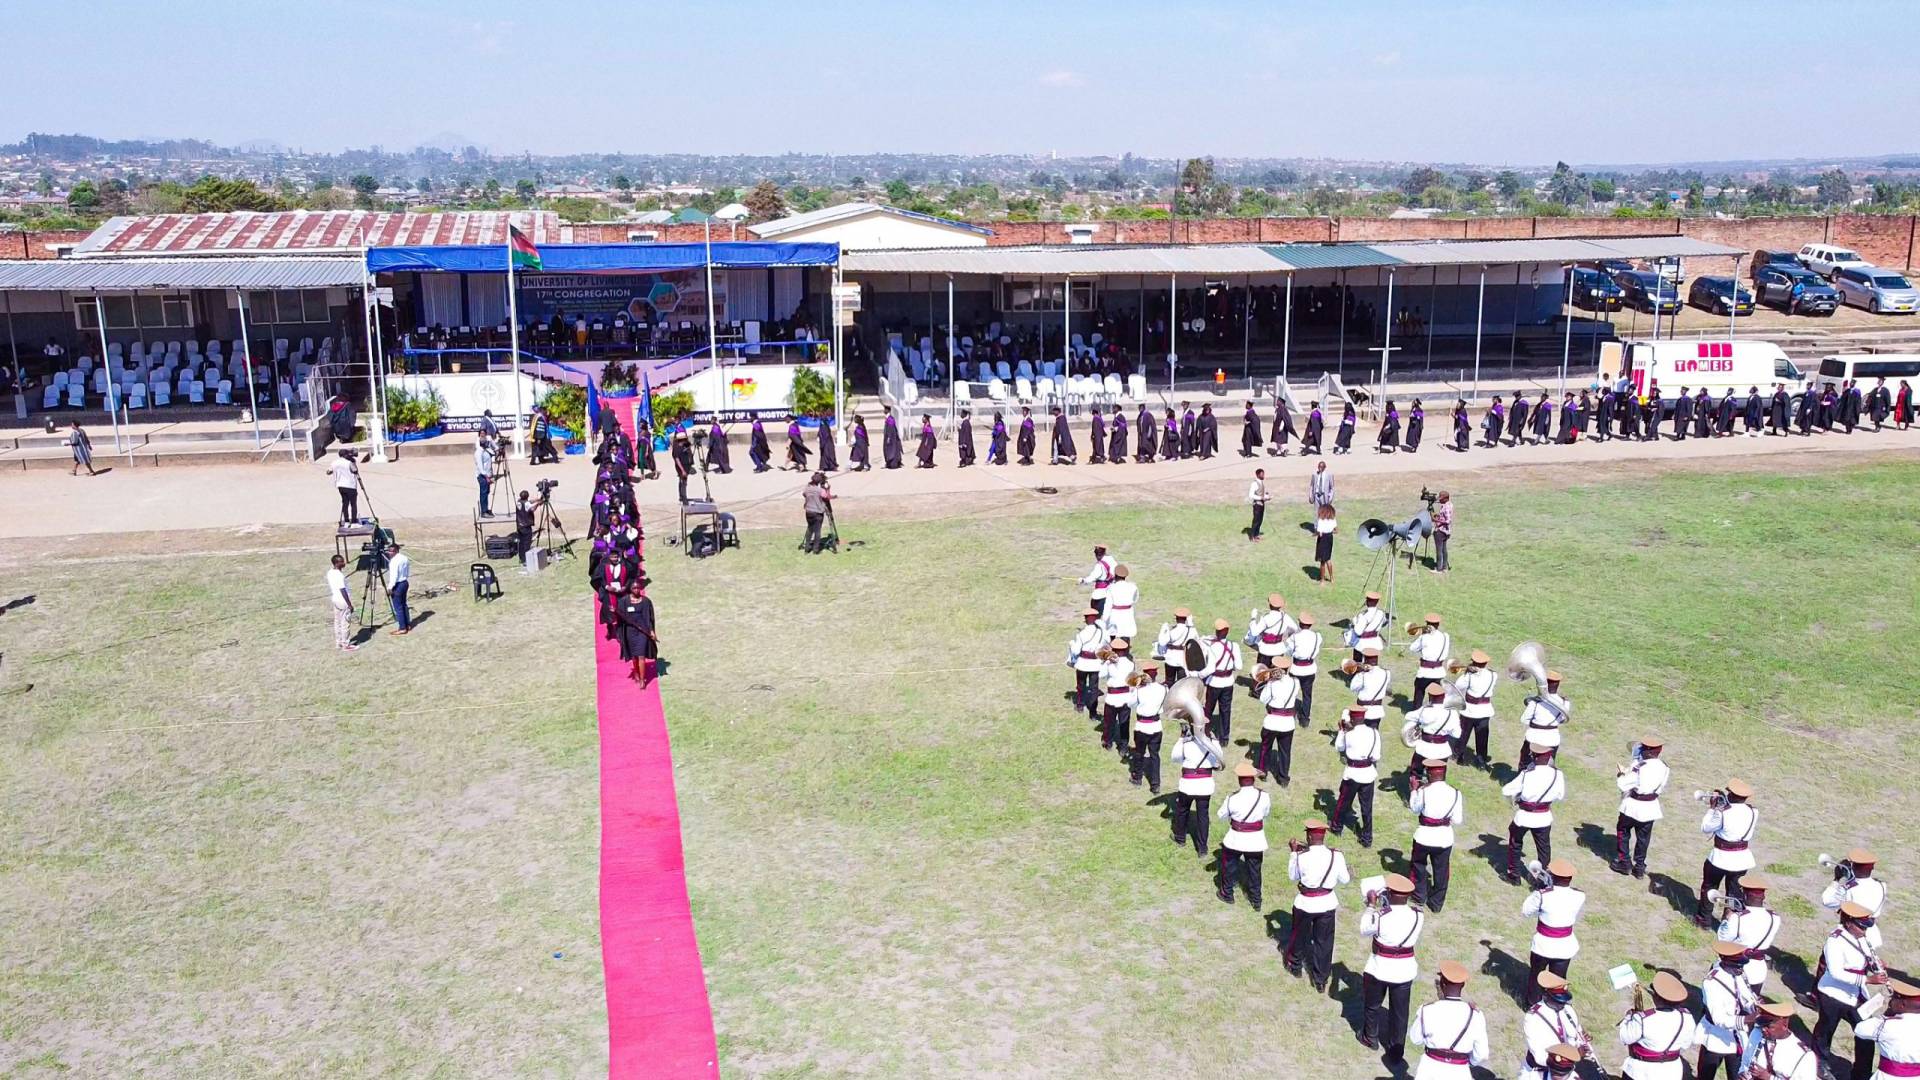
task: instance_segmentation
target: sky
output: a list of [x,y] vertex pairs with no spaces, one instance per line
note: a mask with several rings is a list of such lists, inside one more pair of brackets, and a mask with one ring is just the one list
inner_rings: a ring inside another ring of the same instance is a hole
[[831,2],[659,4],[480,0],[174,0],[94,0],[81,20],[59,5],[0,0],[0,23],[11,40],[0,97],[0,142],[35,131],[115,137],[202,137],[224,144],[263,139],[306,150],[443,143],[449,135],[499,154],[613,151],[636,153],[928,152],[1328,158],[1485,164],[1630,163],[1861,155],[1920,151],[1920,81],[1913,78],[1920,4],[1862,1],[1839,8],[1759,0],[1736,3],[1182,3]]

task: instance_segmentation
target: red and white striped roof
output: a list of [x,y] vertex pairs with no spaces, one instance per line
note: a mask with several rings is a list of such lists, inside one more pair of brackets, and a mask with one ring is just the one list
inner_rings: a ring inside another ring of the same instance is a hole
[[402,212],[297,210],[281,212],[242,212],[114,217],[73,249],[73,256],[229,255],[253,253],[310,254],[350,252],[367,246],[503,245],[509,221],[537,245],[562,242],[559,214],[549,211]]

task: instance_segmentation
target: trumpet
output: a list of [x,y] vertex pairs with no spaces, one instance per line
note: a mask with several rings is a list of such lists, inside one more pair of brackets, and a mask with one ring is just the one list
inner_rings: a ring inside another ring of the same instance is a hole
[[1273,678],[1282,673],[1283,669],[1278,665],[1271,666],[1261,665],[1254,669],[1251,679],[1252,688],[1258,689]]
[[1411,621],[1404,624],[1405,633],[1409,639],[1416,638],[1431,628],[1422,621]]
[[1713,810],[1723,811],[1730,805],[1730,801],[1725,791],[1718,789],[1711,791],[1696,790],[1691,794],[1694,799],[1703,803]]
[[1390,910],[1391,902],[1388,894],[1383,890],[1370,890],[1364,896],[1364,906],[1383,914]]
[[1287,844],[1288,850],[1294,854],[1298,854],[1306,850],[1308,845],[1301,839],[1297,837],[1288,838]]
[[1128,676],[1125,683],[1130,687],[1137,688],[1154,681],[1154,677],[1142,671],[1137,670]]
[[1818,862],[1821,867],[1832,871],[1834,880],[1841,883],[1847,889],[1853,888],[1857,880],[1856,872],[1852,863],[1846,860],[1836,860],[1828,853],[1821,853],[1818,857]]
[[1711,889],[1706,893],[1712,908],[1716,922],[1723,921],[1731,914],[1743,913],[1747,908],[1744,899],[1719,889]]
[[1458,659],[1451,659],[1448,663],[1446,669],[1450,676],[1456,676],[1465,670],[1466,665]]
[[1110,646],[1104,645],[1097,651],[1097,658],[1103,662],[1108,662],[1114,659],[1116,654]]
[[1351,659],[1340,662],[1339,669],[1342,673],[1350,677],[1357,673],[1360,665]]

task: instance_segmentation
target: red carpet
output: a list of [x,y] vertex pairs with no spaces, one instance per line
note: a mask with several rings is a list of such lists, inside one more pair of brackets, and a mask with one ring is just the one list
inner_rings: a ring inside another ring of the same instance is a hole
[[601,757],[601,807],[602,817],[600,909],[612,1079],[718,1077],[715,1033],[687,894],[669,738],[657,681],[643,689],[630,679],[615,642],[607,641],[595,620]]

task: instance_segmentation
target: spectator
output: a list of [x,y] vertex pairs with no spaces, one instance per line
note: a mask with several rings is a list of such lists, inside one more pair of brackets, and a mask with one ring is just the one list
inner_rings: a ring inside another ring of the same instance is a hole
[[331,558],[331,566],[326,575],[327,587],[335,647],[343,651],[357,651],[358,646],[350,641],[350,618],[354,608],[345,570],[346,561],[343,556],[336,554]]
[[395,636],[403,636],[410,633],[411,623],[407,601],[410,577],[410,558],[400,551],[402,545],[397,542],[390,542],[386,549],[387,558],[386,583],[397,625],[391,634]]
[[1437,574],[1445,574],[1451,571],[1448,551],[1453,519],[1453,507],[1450,500],[1450,493],[1444,490],[1439,492],[1432,516],[1434,533],[1435,559],[1432,571]]
[[341,449],[329,470],[338,493],[341,507],[340,524],[350,524],[357,520],[357,501],[359,481],[355,452],[349,449]]
[[79,422],[76,420],[71,422],[69,435],[67,440],[72,452],[74,463],[69,475],[77,475],[78,469],[85,466],[90,476],[98,475],[91,462],[91,448],[90,439]]

